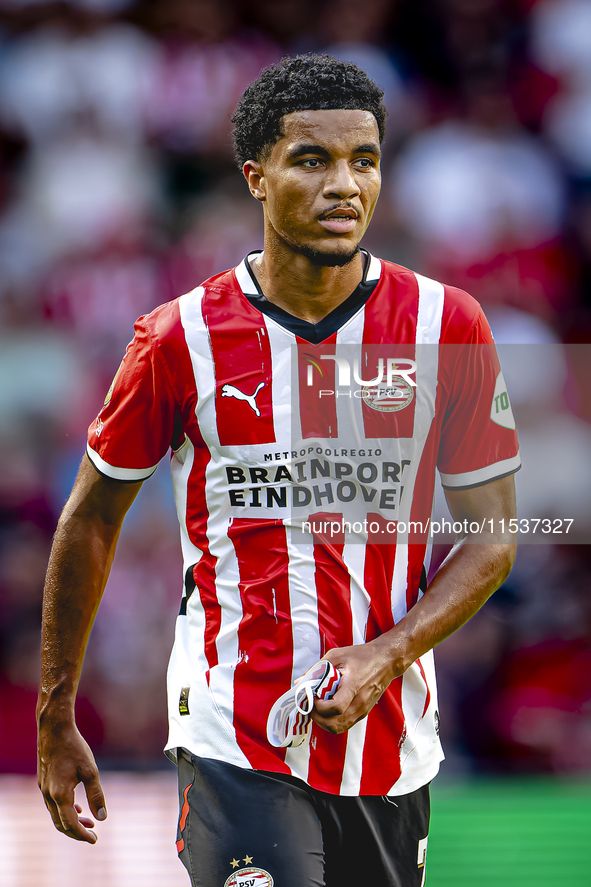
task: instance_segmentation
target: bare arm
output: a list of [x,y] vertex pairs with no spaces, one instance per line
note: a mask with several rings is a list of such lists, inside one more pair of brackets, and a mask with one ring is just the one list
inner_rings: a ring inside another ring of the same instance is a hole
[[45,585],[43,608],[41,679],[37,710],[38,728],[38,782],[56,829],[73,838],[91,843],[96,841],[92,820],[79,817],[80,808],[74,805],[74,788],[80,781],[84,784],[91,812],[99,820],[106,818],[105,803],[93,754],[75,726],[74,704],[86,647],[94,619],[107,581],[123,519],[142,483],[121,483],[99,475],[85,455],[72,492],[59,521],[52,548]]
[[[321,726],[333,733],[341,733],[366,716],[393,679],[401,675],[420,656],[437,645],[472,617],[507,577],[514,561],[516,546],[509,536],[487,534],[480,543],[468,543],[468,537],[457,540],[451,553],[441,566],[421,599],[395,627],[370,643],[331,650],[326,655],[341,671],[343,676],[338,692],[331,701],[316,702],[313,718]],[[446,492],[447,501],[454,521],[478,521],[494,519],[493,526],[498,527],[500,518],[515,518],[514,480],[510,476],[470,490]]]

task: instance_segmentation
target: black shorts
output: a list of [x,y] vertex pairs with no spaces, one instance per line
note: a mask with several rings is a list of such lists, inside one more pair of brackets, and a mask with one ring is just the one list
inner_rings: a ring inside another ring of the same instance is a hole
[[189,872],[193,887],[287,887],[421,887],[425,879],[425,862],[430,810],[429,785],[409,794],[393,797],[372,796],[354,797],[331,795],[311,788],[302,781],[290,776],[241,768],[227,763],[197,757],[178,749],[180,814],[176,845],[180,858]]

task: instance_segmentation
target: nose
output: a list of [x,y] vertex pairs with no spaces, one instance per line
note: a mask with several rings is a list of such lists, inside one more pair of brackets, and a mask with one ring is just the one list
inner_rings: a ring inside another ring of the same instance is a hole
[[360,189],[350,165],[346,159],[340,159],[335,163],[328,167],[325,179],[323,192],[324,196],[330,198],[349,199],[360,195]]

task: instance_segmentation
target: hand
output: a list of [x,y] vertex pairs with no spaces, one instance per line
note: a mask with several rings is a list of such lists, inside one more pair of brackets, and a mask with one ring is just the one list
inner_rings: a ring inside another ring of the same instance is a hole
[[65,727],[45,726],[39,731],[38,754],[38,784],[56,829],[74,839],[94,844],[97,840],[93,820],[79,815],[82,811],[80,805],[74,803],[74,789],[81,781],[84,786],[91,813],[99,821],[106,819],[107,813],[97,767],[92,752],[74,724],[70,724]]
[[329,700],[316,699],[312,716],[313,720],[322,728],[336,735],[344,732],[366,716],[380,698],[389,685],[392,679],[397,676],[393,666],[392,659],[384,645],[377,640],[370,643],[341,648],[334,648],[322,657],[332,662],[341,671],[341,680],[335,696]]

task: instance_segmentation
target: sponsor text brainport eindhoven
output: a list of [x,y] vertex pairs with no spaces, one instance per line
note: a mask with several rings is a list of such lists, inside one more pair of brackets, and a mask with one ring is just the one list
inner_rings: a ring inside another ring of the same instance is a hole
[[234,507],[269,508],[305,508],[311,505],[322,507],[337,502],[348,504],[356,500],[381,509],[394,510],[399,506],[404,488],[404,475],[411,464],[410,460],[392,461],[364,461],[355,465],[350,462],[330,461],[322,456],[369,459],[379,459],[382,449],[363,448],[359,449],[308,447],[290,452],[265,454],[265,461],[281,458],[294,460],[289,468],[284,464],[263,466],[226,466],[226,472],[230,505]]

